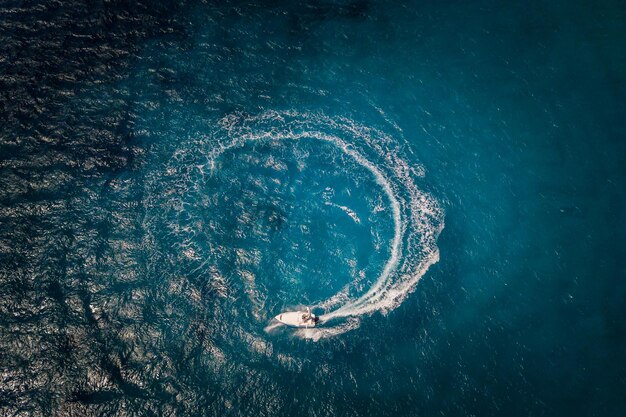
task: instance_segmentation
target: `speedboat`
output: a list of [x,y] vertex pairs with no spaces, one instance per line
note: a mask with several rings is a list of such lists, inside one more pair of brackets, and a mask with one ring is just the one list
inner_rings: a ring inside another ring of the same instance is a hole
[[276,316],[275,319],[281,323],[291,327],[306,328],[315,327],[319,320],[319,317],[318,317],[312,313],[308,306],[305,311],[298,311],[284,312]]

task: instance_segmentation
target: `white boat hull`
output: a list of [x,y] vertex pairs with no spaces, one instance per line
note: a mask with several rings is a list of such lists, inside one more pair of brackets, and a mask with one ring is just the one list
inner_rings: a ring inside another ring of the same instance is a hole
[[280,314],[275,317],[276,320],[290,327],[309,328],[315,327],[315,315],[311,313],[310,318],[306,319],[302,318],[308,314],[304,311],[296,311],[294,312],[285,312]]

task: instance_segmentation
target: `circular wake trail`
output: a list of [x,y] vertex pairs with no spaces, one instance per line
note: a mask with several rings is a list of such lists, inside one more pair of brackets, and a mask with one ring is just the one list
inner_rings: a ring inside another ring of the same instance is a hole
[[423,168],[409,166],[400,156],[398,146],[391,137],[377,130],[360,126],[347,119],[334,119],[315,114],[300,114],[293,112],[269,112],[260,116],[248,118],[229,117],[222,120],[221,124],[226,133],[226,139],[208,155],[209,168],[214,169],[216,159],[228,149],[239,147],[250,141],[276,141],[308,139],[320,140],[332,144],[369,172],[386,195],[394,223],[394,233],[389,245],[389,257],[382,270],[369,289],[359,296],[349,296],[350,284],[329,299],[321,301],[312,307],[326,311],[320,317],[322,327],[296,330],[297,335],[315,340],[339,334],[358,327],[359,317],[379,311],[385,313],[396,308],[415,287],[418,281],[439,258],[436,240],[443,227],[443,211],[433,197],[416,186],[414,178],[423,176]]

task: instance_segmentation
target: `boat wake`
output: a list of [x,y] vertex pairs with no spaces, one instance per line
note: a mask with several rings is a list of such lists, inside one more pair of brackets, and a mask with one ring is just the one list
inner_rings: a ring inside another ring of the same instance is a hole
[[[216,160],[227,150],[238,148],[255,141],[296,141],[304,139],[318,140],[333,145],[359,165],[367,170],[384,193],[393,218],[393,237],[389,244],[389,258],[377,278],[373,279],[371,287],[359,295],[354,295],[355,289],[363,277],[357,277],[336,294],[313,305],[313,309],[324,311],[319,317],[322,326],[310,329],[298,329],[294,333],[301,337],[316,340],[337,335],[358,327],[361,317],[377,312],[387,313],[397,307],[415,288],[418,281],[439,258],[437,239],[444,226],[442,208],[432,195],[420,189],[415,182],[425,175],[422,167],[409,165],[401,156],[400,149],[392,137],[376,129],[365,127],[345,118],[332,118],[318,114],[272,111],[253,117],[231,115],[221,120],[220,125],[223,132],[217,139],[220,146],[214,146],[207,157],[209,171],[216,170]],[[350,211],[344,210],[357,221],[358,217]],[[271,325],[265,329],[274,329]]]

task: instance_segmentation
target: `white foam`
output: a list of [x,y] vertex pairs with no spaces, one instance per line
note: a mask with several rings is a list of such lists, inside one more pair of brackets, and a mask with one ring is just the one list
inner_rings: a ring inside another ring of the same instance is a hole
[[[259,116],[239,118],[231,115],[221,120],[219,125],[227,132],[225,141],[214,147],[207,157],[210,170],[215,169],[215,160],[227,150],[244,146],[249,141],[274,141],[310,139],[319,140],[333,145],[370,172],[387,197],[394,223],[394,233],[389,247],[390,256],[379,276],[365,293],[355,298],[349,297],[350,284],[329,299],[320,301],[314,307],[326,311],[319,317],[324,326],[316,328],[297,331],[298,336],[315,340],[343,333],[359,326],[359,317],[379,311],[385,313],[397,307],[415,287],[418,281],[439,258],[436,240],[443,227],[443,212],[434,198],[417,187],[413,179],[414,174],[421,178],[424,171],[422,167],[409,166],[400,156],[393,139],[380,131],[362,126],[344,118],[334,119],[316,114],[300,114],[296,112],[268,112]],[[349,208],[330,203],[343,210],[358,223],[361,219]],[[377,163],[371,162],[366,153],[376,158]],[[355,283],[363,278],[355,277]]]
[[356,223],[360,225],[361,221],[356,212],[355,212],[351,209],[349,207],[330,202],[325,202],[326,205],[337,208],[341,210],[349,216]]

